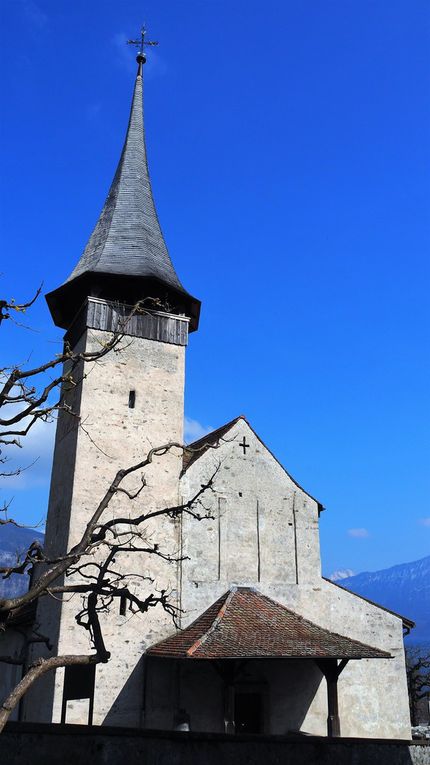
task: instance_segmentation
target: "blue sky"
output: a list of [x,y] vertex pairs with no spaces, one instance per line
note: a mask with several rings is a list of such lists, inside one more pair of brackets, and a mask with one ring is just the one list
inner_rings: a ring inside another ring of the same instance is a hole
[[[430,7],[426,1],[316,0],[304,2],[237,0],[132,1],[5,0],[1,5],[2,77],[2,293],[25,300],[43,280],[45,292],[58,286],[72,270],[97,219],[119,158],[127,120],[135,70],[134,56],[123,40],[136,35],[143,18],[160,46],[150,52],[146,73],[145,111],[149,159],[157,208],[172,258],[185,287],[203,300],[200,330],[190,341],[187,365],[186,411],[195,435],[242,413],[299,482],[328,508],[320,520],[324,571],[378,569],[430,553],[429,462],[429,130],[430,124],[429,69]],[[46,510],[51,432],[41,429],[27,446],[29,462],[39,455],[41,459],[6,491],[20,515],[34,523]],[[2,329],[2,358],[36,362],[60,349],[61,337],[41,299],[31,314],[32,332],[13,327]]]

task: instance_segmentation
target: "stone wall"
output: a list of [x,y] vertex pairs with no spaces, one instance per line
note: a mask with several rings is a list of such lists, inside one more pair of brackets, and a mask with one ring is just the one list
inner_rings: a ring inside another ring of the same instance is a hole
[[[82,383],[70,391],[72,410],[80,413],[80,428],[76,418],[61,411],[58,421],[46,537],[48,551],[60,553],[71,548],[80,538],[88,521],[119,469],[135,464],[143,459],[151,448],[173,441],[182,443],[185,347],[136,337],[126,337],[120,346],[95,363],[87,363]],[[94,723],[140,726],[143,686],[141,657],[146,647],[158,640],[171,630],[171,617],[158,607],[146,614],[122,615],[117,601],[101,619],[106,648],[111,652],[110,664],[97,666]],[[121,517],[178,504],[178,479],[182,464],[182,452],[177,450],[156,458],[144,471],[147,485],[133,506],[124,494],[116,494],[103,517]],[[89,653],[92,649],[87,631],[76,626],[75,617],[80,608],[80,597],[76,596],[61,603],[47,598],[40,599],[37,617],[42,633],[49,634],[58,653]],[[176,605],[177,568],[156,556],[132,553],[118,556],[117,566],[129,575],[126,584],[142,598],[155,590],[166,589]],[[41,680],[25,699],[22,719],[33,722],[60,722],[64,670],[58,670]],[[152,524],[145,524],[146,539],[159,544],[162,552],[174,555],[177,551],[178,523],[170,518],[161,518]],[[99,351],[110,337],[109,333],[90,329],[80,338],[76,351]],[[68,703],[67,722],[87,723],[89,700]],[[134,492],[139,487],[142,475],[140,471],[128,477],[123,486]],[[135,406],[129,407],[129,391],[135,391]]]
[[83,726],[50,726],[10,723],[0,738],[0,761],[12,765],[27,763],[34,765],[75,765],[79,762],[87,762],[93,765],[114,765],[125,762],[129,765],[210,765],[280,765],[385,765],[430,765],[430,746],[416,742],[385,740],[302,738],[208,735],[182,733],[162,734],[151,731],[141,732],[135,730],[116,728],[87,728]]
[[186,610],[185,624],[191,621],[214,601],[213,593],[222,594],[232,582],[243,586],[249,582],[275,585],[319,582],[321,575],[318,515],[318,502],[298,486],[255,434],[244,419],[240,418],[225,435],[218,448],[208,450],[190,466],[181,480],[181,490],[186,499],[193,496],[218,466],[215,482],[215,494],[204,497],[205,507],[209,507],[214,519],[197,524],[185,515],[182,526],[182,547],[184,555],[189,557],[182,565],[181,588],[182,607]]
[[[318,519],[318,504],[286,472],[242,417],[225,435],[218,449],[211,449],[191,464],[181,480],[183,499],[188,499],[211,474],[215,466],[220,466],[215,484],[216,494],[205,498],[206,506],[209,500],[214,519],[197,523],[186,517],[182,520],[182,551],[189,559],[183,562],[180,580],[180,600],[183,611],[182,626],[186,626],[234,585],[251,586],[325,629],[389,652],[393,658],[350,661],[339,680],[339,703],[342,735],[350,736],[404,738],[410,735],[410,725],[401,618],[323,579],[320,572],[319,522],[324,523],[324,514]],[[313,735],[324,735],[326,731],[327,703],[325,683],[311,684],[303,676],[302,683],[294,682],[296,694],[308,695],[308,709],[297,729]],[[270,734],[281,734],[292,727],[296,711],[286,683],[284,691],[270,682],[272,715]],[[208,686],[204,683],[197,689],[193,707],[207,708]],[[216,720],[205,720],[205,731],[217,732],[219,728]],[[170,727],[166,718],[162,726],[148,716],[147,727]],[[244,439],[248,446],[244,451],[241,446]]]

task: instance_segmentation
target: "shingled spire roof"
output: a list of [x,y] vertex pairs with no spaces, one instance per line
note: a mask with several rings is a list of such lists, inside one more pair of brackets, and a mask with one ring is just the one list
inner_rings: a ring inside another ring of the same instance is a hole
[[[134,286],[133,294],[138,284],[152,285],[152,291],[130,296],[129,303],[146,296],[163,298],[167,294],[174,312],[184,312],[191,317],[191,328],[196,329],[200,304],[183,287],[177,275],[169,255],[159,222],[154,202],[148,168],[145,140],[143,113],[143,64],[146,58],[139,54],[137,58],[138,68],[126,137],[117,169],[101,214],[79,261],[64,285],[47,296],[48,303],[55,320],[61,326],[67,326],[71,317],[70,312],[64,311],[64,296],[72,293],[71,286],[84,282],[88,290],[89,281],[96,289],[91,294],[124,301],[127,296],[121,287],[120,294],[111,293],[113,284],[118,283],[117,278],[128,280],[128,284]],[[99,287],[107,284],[109,288],[107,296]],[[80,306],[74,306],[73,314]],[[157,286],[155,295],[153,285]],[[78,289],[81,297],[82,289]]]

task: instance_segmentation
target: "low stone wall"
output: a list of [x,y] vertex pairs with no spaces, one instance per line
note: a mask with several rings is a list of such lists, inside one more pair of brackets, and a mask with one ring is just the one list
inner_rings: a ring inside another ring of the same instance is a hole
[[330,739],[315,737],[226,736],[214,734],[176,733],[118,728],[92,727],[69,725],[37,725],[21,723],[10,723],[0,737],[0,762],[9,765],[74,765],[78,763],[96,765],[114,765],[126,763],[130,765],[262,765],[371,765],[430,765],[430,744],[407,741],[365,739]]

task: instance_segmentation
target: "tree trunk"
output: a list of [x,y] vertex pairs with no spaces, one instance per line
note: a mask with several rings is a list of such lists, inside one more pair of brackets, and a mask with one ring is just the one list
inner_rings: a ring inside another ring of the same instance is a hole
[[98,654],[90,655],[69,655],[57,656],[45,659],[43,658],[37,659],[29,668],[27,672],[21,680],[1,705],[0,710],[0,733],[2,732],[9,718],[11,713],[36,680],[43,675],[48,672],[55,669],[71,665],[85,665],[97,663],[102,661]]

